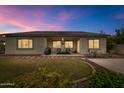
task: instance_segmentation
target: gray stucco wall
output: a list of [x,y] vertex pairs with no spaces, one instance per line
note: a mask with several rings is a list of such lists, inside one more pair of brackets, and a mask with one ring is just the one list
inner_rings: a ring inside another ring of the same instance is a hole
[[[38,37],[31,37],[32,40],[33,38],[33,49],[17,49],[17,43],[18,37],[7,37],[6,39],[6,43],[5,54],[43,54],[44,53],[44,49],[45,49],[47,45],[47,41],[46,38]],[[26,38],[28,37],[24,37],[22,38]]]
[[[33,39],[33,49],[17,49],[17,41],[18,37],[7,37],[6,39],[6,43],[5,54],[44,54],[44,50],[47,46],[48,43],[48,46],[52,45],[49,43],[51,42],[47,43],[47,40],[48,39],[41,37],[31,37],[29,38]],[[97,39],[95,38],[80,38],[80,54],[88,54],[88,40],[91,39]],[[98,53],[105,54],[106,52],[106,38],[96,38],[100,40],[100,49],[97,50]],[[77,42],[75,40],[74,46],[74,50],[76,50],[76,49],[77,45],[76,47]],[[22,38],[26,38],[28,37],[24,37]]]
[[89,50],[88,45],[89,47],[88,42],[88,40],[91,39],[99,39],[100,41],[100,47],[101,48],[97,49],[97,53],[104,54],[106,53],[106,38],[80,38],[80,53],[83,54],[88,54],[88,48]]

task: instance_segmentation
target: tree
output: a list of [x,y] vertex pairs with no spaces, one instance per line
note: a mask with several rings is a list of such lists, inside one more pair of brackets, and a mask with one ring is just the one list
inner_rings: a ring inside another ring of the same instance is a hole
[[100,30],[101,35],[102,34],[104,34],[106,33],[102,30]]
[[124,29],[122,28],[120,29],[116,29],[115,31],[115,35],[114,39],[116,44],[124,44]]
[[116,29],[115,31],[115,35],[111,35],[111,36],[107,38],[107,51],[110,52],[110,51],[113,47],[115,44],[124,44],[124,29],[122,28],[120,29]]
[[107,52],[110,52],[110,49],[111,51],[115,43],[114,40],[113,36],[111,36],[107,38]]

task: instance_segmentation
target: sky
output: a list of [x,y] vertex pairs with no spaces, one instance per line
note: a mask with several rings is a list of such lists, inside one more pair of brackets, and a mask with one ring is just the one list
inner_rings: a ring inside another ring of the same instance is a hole
[[17,5],[19,6],[9,5],[11,6],[0,5],[0,34],[5,33],[25,32],[36,31],[77,31],[94,32],[98,32],[98,34],[101,30],[104,32],[108,34],[113,34],[115,30],[116,29],[123,28],[124,26],[124,6],[116,5],[115,6],[109,5],[111,6],[103,5],[60,5],[54,6],[36,5]]

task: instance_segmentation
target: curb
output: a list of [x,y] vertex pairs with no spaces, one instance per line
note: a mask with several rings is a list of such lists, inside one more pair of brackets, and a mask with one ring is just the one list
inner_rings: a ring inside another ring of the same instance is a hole
[[[96,71],[94,67],[89,63],[85,62],[87,59],[85,58],[81,58],[82,62],[90,66],[92,70],[92,74],[94,74]],[[88,77],[84,77],[80,79],[74,81],[74,83],[77,83],[85,81],[89,78]],[[89,76],[91,76],[90,74]]]

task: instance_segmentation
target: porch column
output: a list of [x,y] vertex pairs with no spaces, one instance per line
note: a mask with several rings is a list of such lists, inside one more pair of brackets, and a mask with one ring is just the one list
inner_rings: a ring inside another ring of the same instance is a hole
[[73,40],[73,50],[76,51],[77,51],[77,40]]
[[63,36],[61,39],[61,48],[63,52],[64,50],[64,43],[65,41]]
[[88,39],[86,38],[81,38],[80,41],[80,53],[83,54],[88,54]]
[[[44,51],[47,46],[47,38],[45,38],[41,37],[43,38],[38,39],[40,38],[36,38],[39,40],[36,41],[37,45],[37,47],[41,50],[39,50],[43,55],[44,53]],[[38,43],[38,41],[39,41],[39,42]]]

